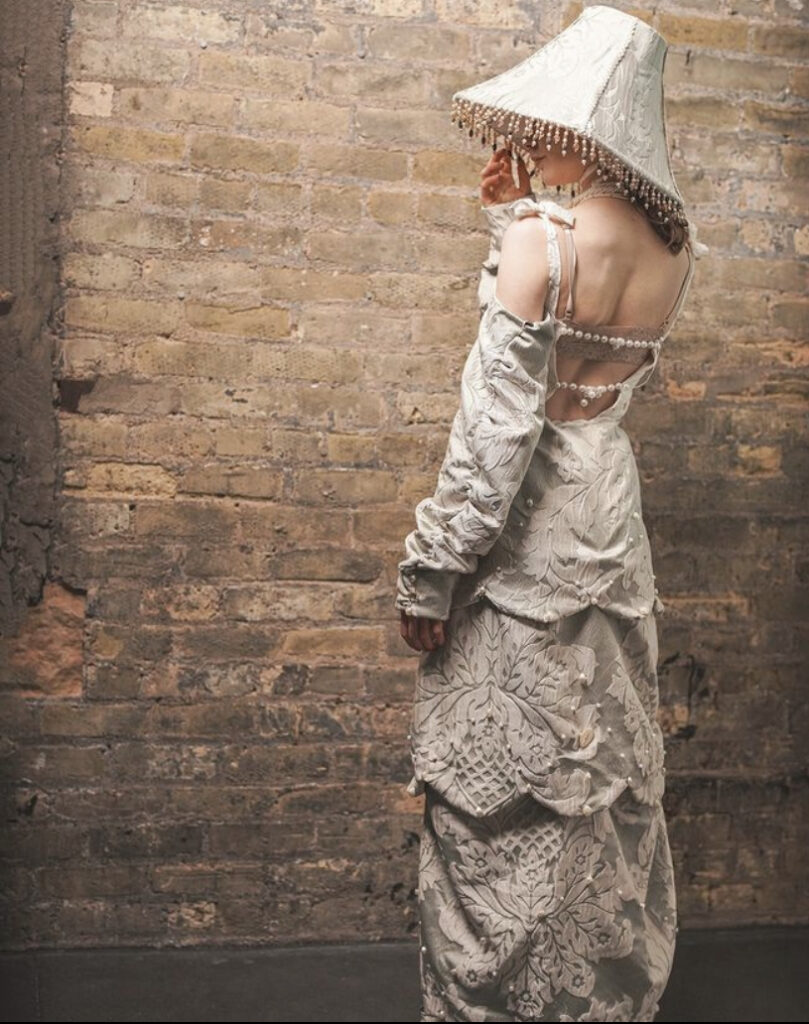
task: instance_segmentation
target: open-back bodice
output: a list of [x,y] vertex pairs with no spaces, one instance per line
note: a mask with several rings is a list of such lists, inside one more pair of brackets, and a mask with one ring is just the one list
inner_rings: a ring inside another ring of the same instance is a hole
[[[661,346],[675,322],[683,303],[694,271],[695,259],[690,244],[686,242],[689,264],[674,305],[658,327],[614,325],[584,325],[573,320],[573,292],[576,279],[577,255],[572,228],[576,218],[572,211],[552,201],[523,197],[514,207],[514,217],[537,215],[543,219],[548,242],[549,276],[545,313],[555,320],[558,334],[549,365],[548,398],[559,388],[565,388],[577,394],[581,406],[585,407],[594,399],[611,392],[618,392],[617,398],[603,412],[614,408],[622,415],[628,403],[632,389],[646,382],[656,366]],[[615,361],[631,363],[637,367],[628,376],[608,384],[589,385],[559,379],[556,354],[602,361]],[[564,312],[561,318],[557,312],[560,294],[562,262],[556,223],[561,224],[567,248],[567,292]]]

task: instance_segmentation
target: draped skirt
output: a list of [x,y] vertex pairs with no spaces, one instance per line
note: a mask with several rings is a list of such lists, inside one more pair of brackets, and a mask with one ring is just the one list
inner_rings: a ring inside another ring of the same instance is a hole
[[554,623],[539,623],[502,611],[486,598],[451,611],[446,644],[420,658],[410,741],[415,771],[410,791],[425,793],[417,887],[420,939],[421,1021],[653,1021],[672,966],[678,924],[673,866],[663,807],[662,733],[657,722],[657,638],[654,614],[635,620],[620,619],[595,605]]

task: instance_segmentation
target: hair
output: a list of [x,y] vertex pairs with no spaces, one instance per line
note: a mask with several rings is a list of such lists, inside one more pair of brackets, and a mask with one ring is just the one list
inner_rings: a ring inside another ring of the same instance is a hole
[[657,216],[651,205],[648,209],[644,204],[636,199],[633,205],[646,217],[654,230],[663,241],[667,248],[675,255],[681,251],[685,244],[687,237],[687,226],[679,221],[675,216],[669,215],[666,221]]
[[637,208],[646,216],[654,230],[661,238],[669,250],[675,255],[679,253],[684,246],[687,236],[687,230],[685,226],[670,217],[667,222],[660,221],[652,211],[647,209],[640,204],[636,204]]

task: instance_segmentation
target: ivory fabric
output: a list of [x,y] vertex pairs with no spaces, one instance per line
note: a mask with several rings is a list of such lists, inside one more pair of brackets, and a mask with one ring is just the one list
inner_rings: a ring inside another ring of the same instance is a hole
[[598,171],[617,180],[642,203],[651,205],[660,215],[667,215],[696,230],[688,220],[683,199],[672,171],[666,127],[663,79],[668,43],[656,29],[634,15],[605,4],[587,5],[569,25],[523,61],[501,73],[456,92],[452,98],[452,117],[458,127],[485,144],[494,145],[499,137],[525,160],[534,146],[556,142],[598,163]]
[[[593,418],[550,422],[545,415],[546,396],[559,385],[554,350],[563,323],[555,315],[561,263],[554,222],[574,223],[573,211],[533,195],[483,209],[490,224],[490,250],[482,268],[478,295],[482,311],[477,336],[463,367],[459,400],[434,494],[421,500],[415,508],[416,528],[405,539],[405,556],[398,564],[395,607],[416,615],[446,620],[453,605],[466,604],[486,594],[503,610],[547,622],[594,604],[620,615],[637,618],[663,606],[656,591],[649,540],[643,520],[639,477],[630,439],[620,424],[635,388],[646,382],[657,365],[659,348],[627,378],[614,403]],[[511,218],[541,214],[548,234],[551,279],[544,319],[534,322],[518,317],[497,299],[495,287],[502,236]],[[680,299],[687,294],[694,267],[693,259]]]
[[[420,501],[397,578],[395,607],[447,621],[448,642],[419,659],[409,739],[413,771],[408,792],[426,795],[419,862],[421,1021],[654,1021],[673,961],[678,921],[674,874],[662,801],[665,790],[664,740],[658,721],[656,614],[664,609],[656,590],[634,453],[621,423],[634,391],[656,368],[660,348],[651,348],[613,404],[590,419],[551,422],[544,413],[547,396],[558,384],[554,351],[563,324],[556,316],[561,264],[555,225],[574,224],[574,211],[533,195],[485,209],[491,240],[479,283],[480,325],[463,370],[460,400],[434,494]],[[541,215],[548,238],[550,285],[544,318],[533,323],[516,316],[496,298],[495,287],[502,235],[513,217]],[[677,305],[685,298],[694,268],[692,260]]]

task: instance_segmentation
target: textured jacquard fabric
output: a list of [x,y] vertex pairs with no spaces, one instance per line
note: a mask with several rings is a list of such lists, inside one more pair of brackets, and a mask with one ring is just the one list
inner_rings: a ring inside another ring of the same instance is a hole
[[[658,364],[659,348],[647,349],[647,359],[622,381],[614,402],[597,415],[575,420],[550,421],[545,414],[546,398],[560,386],[556,364],[556,342],[566,325],[555,316],[562,265],[556,226],[574,224],[574,212],[533,194],[508,203],[483,208],[490,225],[490,247],[482,268],[478,292],[481,314],[478,334],[463,371],[459,409],[453,422],[435,493],[415,506],[416,527],[405,539],[406,557],[399,562],[395,607],[411,614],[446,620],[452,607],[472,603],[484,594],[505,611],[548,622],[594,604],[627,618],[639,618],[663,606],[657,593],[648,536],[644,525],[639,478],[631,443],[621,424],[635,388],[644,385]],[[539,214],[546,227],[550,278],[544,319],[533,323],[517,316],[498,301],[495,290],[502,237],[512,218]],[[694,267],[693,258],[677,306],[684,300]],[[566,335],[567,348],[577,340]]]
[[544,427],[548,362],[556,335],[555,324],[550,314],[537,323],[513,316],[493,295],[482,309],[477,337],[467,357],[462,374],[460,399],[434,495],[422,500],[416,507],[417,528],[405,539],[406,558],[400,562],[395,605],[411,614],[445,619],[449,614],[453,589],[460,575],[470,576],[501,535],[513,501],[522,483]]
[[677,925],[673,863],[662,804],[637,804],[625,793],[610,806],[587,817],[559,816],[527,796],[486,818],[469,817],[430,787],[426,794],[419,855],[421,1021],[654,1021],[673,966]]
[[[554,422],[546,414],[547,397],[559,386],[555,348],[565,322],[557,318],[562,267],[558,234],[574,224],[573,211],[533,195],[485,209],[490,226],[490,246],[479,281],[480,329],[463,374],[461,397],[434,495],[420,502],[399,573],[396,606],[447,621],[447,642],[420,655],[410,726],[411,795],[425,795],[418,872],[422,1021],[654,1021],[672,966],[678,926],[674,870],[662,802],[665,789],[664,738],[659,723],[657,612],[663,607],[656,593],[633,450],[620,424],[633,392],[657,366],[659,347],[648,347],[611,405],[591,418]],[[527,322],[501,304],[494,292],[503,234],[514,216],[541,215],[548,242],[549,282],[543,320]],[[565,335],[569,350],[589,351],[598,343],[609,360],[611,344],[583,336]],[[692,261],[673,312],[681,305],[693,272]]]
[[467,607],[453,609],[448,641],[432,652],[424,652],[420,661],[410,733],[411,757],[415,771],[408,790],[416,796],[428,783],[469,815],[484,816],[511,804],[524,793],[563,815],[587,815],[610,804],[628,788],[639,802],[655,803],[665,789],[663,734],[657,721],[658,695],[656,670],[658,646],[654,615],[634,621],[615,617],[591,608],[546,626],[503,613],[485,599]]

